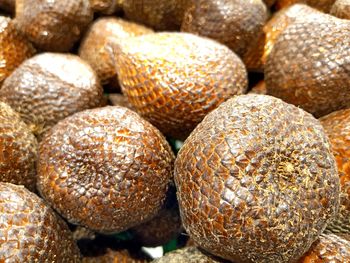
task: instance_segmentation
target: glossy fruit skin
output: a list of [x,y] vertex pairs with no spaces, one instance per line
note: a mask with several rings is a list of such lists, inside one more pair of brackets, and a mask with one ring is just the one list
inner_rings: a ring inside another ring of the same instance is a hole
[[22,63],[6,80],[0,90],[0,100],[5,102],[18,112],[34,133],[41,139],[42,134],[44,133],[55,124],[66,117],[82,110],[102,106],[104,103],[103,90],[95,73],[89,65],[77,56],[68,54],[42,53]]
[[23,187],[7,183],[0,183],[0,217],[1,221],[0,230],[0,262],[62,262],[71,263],[80,262],[80,253],[65,222],[49,207],[45,204],[43,200]]
[[25,59],[29,58],[35,54],[35,50],[31,44],[16,28],[14,23],[11,19],[6,17],[0,16],[0,55],[1,59],[0,70],[0,89],[3,82],[11,73],[14,69],[18,67]]
[[322,234],[317,241],[316,240],[310,249],[297,263],[339,263],[350,262],[350,242],[336,235],[332,234]]
[[118,83],[117,72],[113,60],[107,47],[111,45],[115,45],[120,43],[129,37],[152,33],[154,31],[141,25],[124,20],[111,17],[107,17],[105,18],[101,18],[94,22],[85,36],[79,50],[80,57],[89,63],[96,72],[102,84],[104,85],[108,84],[116,89],[119,85]]
[[333,15],[339,18],[346,19],[350,19],[350,1],[348,0],[337,0],[332,7],[331,11],[329,12]]
[[277,0],[276,3],[276,7],[277,9],[281,9],[287,7],[296,3],[303,3],[308,5],[321,11],[328,13],[330,10],[333,4],[336,0]]
[[104,255],[93,257],[84,257],[82,261],[82,263],[145,263],[150,261],[133,255],[127,250],[126,249],[122,250],[114,251],[110,249],[107,249],[107,251]]
[[122,92],[141,115],[168,136],[175,138],[184,139],[203,118],[208,113],[224,101],[235,95],[245,93],[247,86],[247,74],[244,64],[233,52],[223,45],[208,39],[185,33],[156,33],[128,39],[122,45],[115,48],[115,52],[120,54],[115,60]]
[[64,217],[71,223],[82,225],[98,232],[108,233],[119,232],[149,220],[156,215],[163,205],[172,174],[174,156],[167,142],[160,132],[134,112],[122,107],[116,106],[83,111],[71,116],[60,122],[49,131],[41,143],[39,150],[38,175],[38,189],[44,198]]
[[340,187],[335,161],[327,138],[320,123],[309,114],[294,106],[269,96],[250,94],[232,98],[207,115],[186,140],[176,159],[174,176],[182,221],[186,231],[197,244],[211,253],[235,262],[294,262],[304,254],[338,212]]
[[4,103],[0,102],[0,170],[0,182],[9,182],[9,183],[25,185],[28,189],[33,190],[35,189],[36,179],[36,174],[35,163],[37,159],[37,149],[38,147],[36,138],[31,132],[27,125],[22,121],[19,114],[14,111],[11,107]]
[[350,107],[350,77],[348,71],[350,64],[350,21],[336,18],[329,15],[319,13],[319,14],[295,21],[292,25],[288,26],[278,38],[270,54],[267,58],[265,69],[265,80],[268,94],[282,99],[287,102],[298,106],[318,117],[323,116],[331,112],[345,108]]
[[350,142],[349,138],[350,134],[350,110],[348,109],[337,111],[323,117],[320,120],[331,143],[333,153],[336,159],[341,186],[340,205],[339,213],[335,221],[327,227],[329,230],[335,233],[343,233],[350,234]]
[[93,19],[93,10],[91,9],[90,2],[85,0],[16,0],[16,20],[18,27],[24,34],[38,49],[46,51],[62,52],[69,51],[73,46],[75,42],[79,40],[82,33]]

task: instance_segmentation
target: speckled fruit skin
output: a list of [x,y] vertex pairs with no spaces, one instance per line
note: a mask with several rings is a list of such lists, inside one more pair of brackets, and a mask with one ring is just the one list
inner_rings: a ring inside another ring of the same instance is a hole
[[33,190],[35,189],[36,175],[35,163],[37,159],[37,141],[35,137],[24,122],[20,118],[19,114],[12,110],[7,104],[0,102],[0,182],[9,182],[15,184],[20,184],[25,185],[28,189]]
[[316,242],[312,245],[310,249],[297,263],[341,263],[350,262],[350,242],[340,237],[333,234],[322,234]]
[[247,86],[247,74],[244,64],[233,52],[223,45],[208,39],[185,33],[157,33],[130,38],[121,45],[115,48],[115,52],[120,54],[116,60],[117,70],[123,93],[142,116],[158,128],[166,135],[181,139],[185,138],[204,117],[204,116],[223,102],[234,95],[245,93]]
[[120,43],[129,37],[146,34],[153,33],[153,30],[137,24],[124,20],[111,17],[104,18],[101,18],[92,24],[81,45],[79,51],[80,57],[88,62],[96,72],[103,85],[109,84],[113,87],[119,87],[117,74],[113,59],[110,55],[109,49],[106,47],[112,44],[114,45]]
[[160,132],[134,112],[122,107],[116,106],[83,111],[67,118],[60,122],[49,131],[41,143],[39,149],[38,176],[38,188],[43,197],[63,216],[67,218],[69,222],[82,225],[99,232],[119,232],[149,220],[157,214],[164,202],[168,186],[172,177],[172,173],[174,156],[167,142]]
[[35,51],[33,47],[29,42],[16,28],[12,20],[6,17],[0,16],[0,56],[1,60],[0,67],[0,90],[2,84],[6,77],[8,77],[14,69],[20,65],[24,60],[34,55]]
[[215,255],[225,258],[234,262],[295,262],[304,254],[338,212],[340,184],[335,161],[327,138],[320,123],[309,114],[298,108],[273,97],[262,95],[243,95],[232,98],[206,116],[186,140],[177,157],[174,171],[181,217],[186,231],[197,244]]
[[257,44],[258,39],[258,35],[263,33],[263,27],[268,17],[268,14],[266,6],[262,0],[221,0],[217,1],[207,0],[200,0],[196,1],[192,1],[192,3],[185,13],[181,28],[181,31],[196,34],[214,39],[227,46],[237,54],[245,61],[244,57],[249,56],[248,51],[251,52],[250,48]]
[[108,249],[106,253],[106,254],[100,256],[94,257],[84,257],[82,263],[145,263],[150,261],[130,254],[128,250],[122,250],[114,251],[110,249]]
[[0,262],[54,262],[71,263],[80,262],[80,253],[78,248],[73,240],[72,235],[65,222],[55,214],[53,210],[44,203],[43,200],[23,187],[7,183],[0,183],[0,218],[1,222],[0,229]]
[[0,0],[0,9],[4,10],[11,13],[14,13],[15,9],[15,1],[17,0]]
[[178,249],[176,250],[166,254],[162,257],[151,262],[156,263],[209,263],[226,263],[227,261],[215,257],[202,251],[195,247],[184,247],[186,248]]
[[346,19],[350,19],[350,0],[337,0],[332,7],[331,11],[329,12],[333,15],[339,18]]
[[42,135],[46,131],[60,120],[76,112],[91,108],[102,106],[104,102],[103,95],[103,90],[95,73],[89,65],[77,56],[69,54],[43,53],[23,62],[7,79],[0,90],[0,100],[9,104],[12,108],[18,112],[31,129],[40,139]]
[[335,0],[277,0],[276,3],[276,8],[279,9],[284,8],[296,3],[304,3],[310,6],[318,9],[324,12],[329,12]]
[[265,80],[268,94],[282,99],[287,102],[298,106],[318,117],[323,116],[331,112],[345,108],[350,107],[350,77],[349,73],[350,61],[350,21],[336,18],[332,16],[320,13],[294,22],[283,31],[278,38],[270,54],[267,58],[265,69]]
[[64,52],[70,50],[75,42],[79,39],[82,33],[93,18],[93,13],[89,1],[85,0],[16,0],[16,20],[18,27],[37,48],[43,50],[47,51]]
[[334,156],[336,160],[340,178],[341,188],[340,210],[337,219],[328,227],[332,232],[339,233],[346,233],[350,234],[350,136],[350,108],[345,110],[337,111],[321,118],[320,120],[330,140]]

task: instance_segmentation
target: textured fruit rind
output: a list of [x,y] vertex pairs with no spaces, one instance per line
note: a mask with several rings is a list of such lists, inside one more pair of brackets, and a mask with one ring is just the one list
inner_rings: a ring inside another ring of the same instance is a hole
[[332,7],[331,11],[329,12],[333,15],[339,18],[346,19],[350,19],[350,0],[337,0]]

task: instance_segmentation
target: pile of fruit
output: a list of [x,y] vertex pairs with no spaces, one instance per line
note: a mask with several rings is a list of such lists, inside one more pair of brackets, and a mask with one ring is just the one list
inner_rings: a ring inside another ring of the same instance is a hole
[[[0,262],[158,262],[311,263],[350,263],[350,0],[0,0]],[[145,247],[162,247],[165,255],[157,258]]]

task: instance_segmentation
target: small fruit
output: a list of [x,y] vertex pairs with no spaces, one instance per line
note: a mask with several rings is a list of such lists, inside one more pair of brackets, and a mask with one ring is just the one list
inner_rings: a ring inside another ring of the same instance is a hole
[[339,18],[346,19],[350,19],[350,0],[337,0],[332,7],[331,11],[329,12],[333,15]]
[[24,60],[34,55],[35,51],[30,43],[16,28],[13,21],[9,18],[0,16],[0,56],[1,60],[0,67],[0,89],[3,82],[11,73],[14,69],[20,65]]
[[71,263],[80,262],[80,255],[79,250],[74,241],[72,235],[65,222],[49,207],[40,198],[23,187],[7,183],[0,183],[0,245],[0,262],[62,262]]
[[124,249],[125,250],[119,250],[115,251],[111,249],[107,249],[106,253],[102,255],[94,257],[84,257],[82,261],[82,263],[145,263],[150,261],[146,259],[137,255],[135,255],[131,254],[128,250]]
[[44,198],[63,216],[71,223],[82,225],[98,232],[120,232],[151,219],[159,212],[165,200],[168,186],[172,177],[172,172],[174,156],[167,142],[160,132],[134,112],[122,107],[115,106],[101,108],[80,112],[61,121],[49,131],[42,141],[39,148],[38,175],[38,189]]
[[232,98],[207,115],[186,140],[177,157],[174,172],[181,217],[186,231],[197,244],[211,253],[234,262],[295,262],[303,255],[335,216],[339,207],[339,179],[334,158],[328,140],[320,123],[311,115],[296,107],[273,97],[262,95],[243,95]]
[[85,0],[16,0],[16,20],[18,27],[36,47],[42,50],[49,51],[62,52],[70,50],[73,46],[74,43],[78,41],[81,35],[93,18],[93,13],[89,1]]
[[10,108],[7,104],[0,102],[0,182],[9,182],[15,184],[20,184],[25,185],[28,189],[33,190],[35,189],[36,179],[36,174],[35,163],[37,159],[37,141],[35,137],[24,122],[23,122],[18,114]]
[[115,51],[118,55],[115,62],[117,66],[118,75],[123,94],[128,97],[129,101],[143,117],[152,123],[166,135],[181,139],[185,138],[202,119],[208,113],[233,95],[245,93],[247,86],[247,74],[243,63],[233,52],[223,45],[209,39],[185,33],[157,33],[127,39],[122,45],[116,47]]
[[18,112],[34,133],[39,137],[60,120],[76,112],[91,108],[102,106],[104,102],[103,95],[103,90],[99,83],[95,73],[88,64],[77,56],[68,54],[42,53],[22,63],[6,80],[0,90],[0,100],[9,104],[14,110]]
[[315,8],[319,9],[321,11],[328,13],[330,10],[333,4],[336,0],[277,0],[276,3],[276,7],[277,9],[281,9],[287,7],[296,3],[303,3]]

